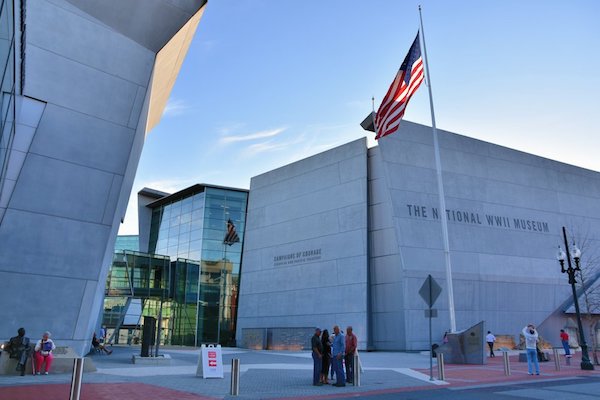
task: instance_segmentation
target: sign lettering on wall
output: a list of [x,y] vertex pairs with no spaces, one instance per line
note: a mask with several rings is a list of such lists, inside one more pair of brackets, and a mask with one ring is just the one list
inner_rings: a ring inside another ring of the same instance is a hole
[[315,261],[321,259],[321,248],[317,248],[313,249],[310,249],[273,256],[273,260],[274,266],[290,265],[303,263]]
[[[446,214],[448,222],[453,222],[509,229],[536,232],[549,233],[550,231],[548,222],[527,218],[516,217],[503,215],[486,214],[465,210],[458,210],[446,209]],[[437,220],[440,219],[438,208],[412,204],[406,204],[409,217]]]

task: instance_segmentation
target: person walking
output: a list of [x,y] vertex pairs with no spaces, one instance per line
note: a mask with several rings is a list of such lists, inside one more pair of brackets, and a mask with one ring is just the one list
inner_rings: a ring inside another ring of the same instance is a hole
[[346,383],[353,383],[354,373],[354,357],[357,347],[357,338],[355,334],[353,334],[353,330],[352,326],[348,326],[346,330],[345,349],[345,358],[344,356],[346,371]]
[[47,330],[42,337],[37,343],[35,347],[35,359],[36,363],[35,370],[37,375],[41,374],[42,367],[45,362],[45,370],[44,374],[48,375],[52,363],[53,357],[52,351],[56,348],[55,344],[50,338],[51,334]]
[[496,337],[490,332],[492,331],[488,331],[486,337],[486,341],[489,347],[490,351],[490,357],[495,357],[494,350],[493,351],[495,340],[496,342]]
[[561,342],[565,352],[565,357],[570,358],[571,356],[570,351],[569,340],[569,336],[567,332],[563,329],[561,329],[560,332],[560,336]]
[[311,339],[311,343],[313,363],[313,386],[321,386],[320,377],[322,369],[322,360],[323,348],[322,343],[320,338],[321,334],[321,330],[319,328],[315,328],[315,333]]
[[336,382],[333,386],[340,387],[345,386],[345,377],[344,370],[342,366],[342,360],[344,359],[345,343],[345,337],[341,332],[338,325],[334,325],[333,329],[335,336],[332,346],[332,364],[335,370]]
[[528,324],[522,331],[525,338],[527,360],[528,366],[528,371],[529,375],[533,375],[532,367],[532,363],[535,367],[535,371],[536,375],[540,375],[539,363],[537,353],[538,332],[536,330],[534,324]]

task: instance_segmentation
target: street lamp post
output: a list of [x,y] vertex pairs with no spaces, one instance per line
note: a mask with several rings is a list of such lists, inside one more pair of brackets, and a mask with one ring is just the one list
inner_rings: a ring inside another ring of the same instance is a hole
[[[562,273],[568,273],[569,281],[571,285],[579,332],[579,340],[582,351],[582,357],[580,366],[582,370],[594,370],[594,367],[589,358],[588,351],[582,324],[578,299],[575,286],[576,282],[575,275],[577,271],[580,271],[580,262],[581,252],[574,242],[573,247],[573,259],[575,263],[575,268],[572,267],[571,259],[565,227],[562,228],[566,253],[559,247],[558,255],[557,257],[560,264]],[[568,267],[566,270],[564,266],[565,261],[566,257]]]

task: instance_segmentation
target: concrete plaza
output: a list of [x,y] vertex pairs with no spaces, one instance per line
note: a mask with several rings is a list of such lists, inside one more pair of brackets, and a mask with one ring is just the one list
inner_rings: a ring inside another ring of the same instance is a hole
[[[526,363],[518,362],[518,352],[510,352],[511,376],[505,376],[502,355],[489,360],[487,365],[445,365],[445,381],[437,380],[437,367],[434,360],[434,380],[430,381],[428,353],[379,352],[361,353],[362,374],[360,387],[349,385],[342,388],[325,385],[318,387],[312,386],[312,361],[310,352],[264,351],[230,348],[223,349],[224,379],[204,379],[195,376],[200,349],[184,348],[165,348],[160,351],[171,356],[171,364],[163,366],[148,366],[131,363],[132,354],[139,354],[140,347],[114,346],[112,355],[94,355],[90,357],[98,371],[84,374],[81,395],[82,400],[133,400],[235,398],[229,395],[231,359],[240,359],[241,370],[239,399],[352,397],[411,391],[430,390],[440,388],[463,388],[533,382],[544,380],[558,380],[581,376],[600,377],[600,371],[582,371],[579,367],[579,352],[575,355],[570,366],[566,366],[561,355],[561,369],[557,372],[554,361],[541,363],[541,376],[528,376]],[[71,375],[67,373],[51,374],[47,376],[0,376],[0,400],[26,400],[43,398],[47,400],[68,399]]]

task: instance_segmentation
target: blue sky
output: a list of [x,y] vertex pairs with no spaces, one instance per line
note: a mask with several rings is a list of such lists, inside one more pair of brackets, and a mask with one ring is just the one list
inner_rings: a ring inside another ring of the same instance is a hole
[[[363,131],[359,124],[371,110],[372,95],[377,107],[393,79],[419,27],[418,4],[422,5],[435,109],[438,128],[594,170],[600,171],[600,134],[596,117],[600,110],[600,1],[509,0],[485,1],[334,0],[209,0],[161,121],[146,139],[125,221],[119,234],[137,234],[136,193],[145,186],[173,193],[198,182],[249,189],[251,177],[367,135],[370,146],[375,144],[372,133]],[[431,125],[427,88],[423,84],[413,97],[403,119]]]

